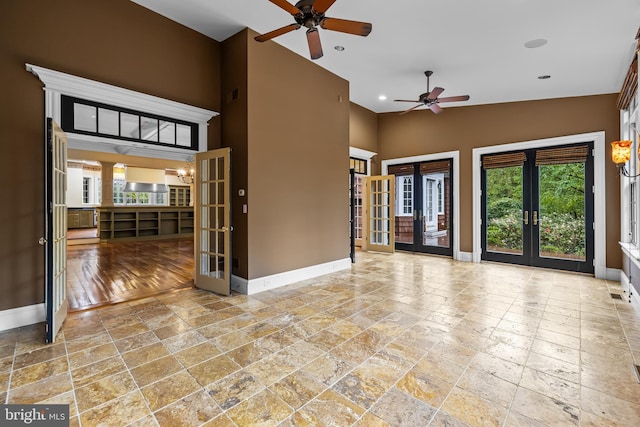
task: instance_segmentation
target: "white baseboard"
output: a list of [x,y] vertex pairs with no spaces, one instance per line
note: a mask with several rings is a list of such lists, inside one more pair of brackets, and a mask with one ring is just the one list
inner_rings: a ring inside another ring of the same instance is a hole
[[640,314],[640,296],[636,289],[633,288],[630,283],[628,278],[624,272],[624,271],[620,270],[620,283],[622,288],[625,293],[625,297],[632,305],[636,311],[636,312]]
[[232,276],[232,289],[240,293],[249,295],[268,290],[277,288],[301,281],[313,278],[327,274],[351,268],[351,258],[347,258],[302,268],[259,278],[249,280],[236,276]]
[[23,326],[39,323],[46,320],[45,305],[46,304],[42,303],[38,304],[0,311],[0,331],[12,329]]
[[621,269],[611,268],[606,268],[605,271],[605,277],[603,277],[603,279],[611,281],[618,281],[622,282],[622,276],[626,277]]
[[472,262],[473,260],[473,253],[470,252],[466,252],[458,251],[454,258],[455,260],[465,262]]

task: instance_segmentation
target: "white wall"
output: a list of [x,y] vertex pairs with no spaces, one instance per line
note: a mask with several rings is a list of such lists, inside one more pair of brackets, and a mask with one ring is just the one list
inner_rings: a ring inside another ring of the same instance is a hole
[[82,207],[83,205],[82,201],[83,187],[83,168],[67,168],[67,207]]
[[[97,198],[98,195],[97,190],[98,179],[101,178],[101,171],[85,170],[73,167],[67,169],[67,207],[85,207],[99,204]],[[91,177],[91,185],[89,191],[90,204],[83,204],[83,177]]]

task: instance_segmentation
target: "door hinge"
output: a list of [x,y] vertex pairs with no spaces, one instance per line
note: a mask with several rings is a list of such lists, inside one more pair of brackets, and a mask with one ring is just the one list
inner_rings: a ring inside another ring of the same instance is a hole
[[592,188],[592,193],[595,194],[595,185],[593,185]]
[[596,230],[595,223],[594,221],[592,224],[592,229],[595,230]]

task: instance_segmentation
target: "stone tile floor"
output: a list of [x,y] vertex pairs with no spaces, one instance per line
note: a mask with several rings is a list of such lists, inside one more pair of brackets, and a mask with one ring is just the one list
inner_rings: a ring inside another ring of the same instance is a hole
[[631,365],[640,362],[640,317],[627,302],[612,299],[609,292],[622,293],[620,284],[569,273],[505,265],[461,263],[445,258],[397,253],[393,255],[359,253],[352,269],[255,295],[223,297],[199,290],[190,289],[99,309],[70,314],[54,345],[44,345],[42,324],[0,333],[0,403],[69,403],[73,426],[412,426],[578,426],[640,426],[640,388]]

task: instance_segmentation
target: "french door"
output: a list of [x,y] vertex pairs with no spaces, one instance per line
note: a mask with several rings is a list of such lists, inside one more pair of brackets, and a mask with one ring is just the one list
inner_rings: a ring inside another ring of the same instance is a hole
[[232,228],[230,224],[230,148],[223,148],[196,154],[195,183],[195,249],[194,254],[196,271],[194,277],[196,287],[224,295],[231,295],[231,234]]
[[447,159],[408,164],[389,166],[388,171],[395,176],[396,183],[395,218],[395,249],[452,256],[453,252],[452,243],[453,231],[452,208],[453,192],[452,173],[452,159]]
[[68,305],[66,290],[66,249],[67,215],[66,198],[67,176],[67,136],[51,118],[47,118],[45,154],[45,237],[40,239],[40,244],[45,246],[45,272],[46,343],[53,343],[67,315]]
[[393,209],[395,197],[394,178],[391,174],[384,176],[369,176],[364,178],[365,180],[363,234],[363,238],[362,249],[366,251],[373,251],[390,253],[394,252],[394,222]]
[[558,147],[534,149],[482,156],[482,259],[486,260],[590,273],[594,272],[594,262],[593,148],[591,142]]

